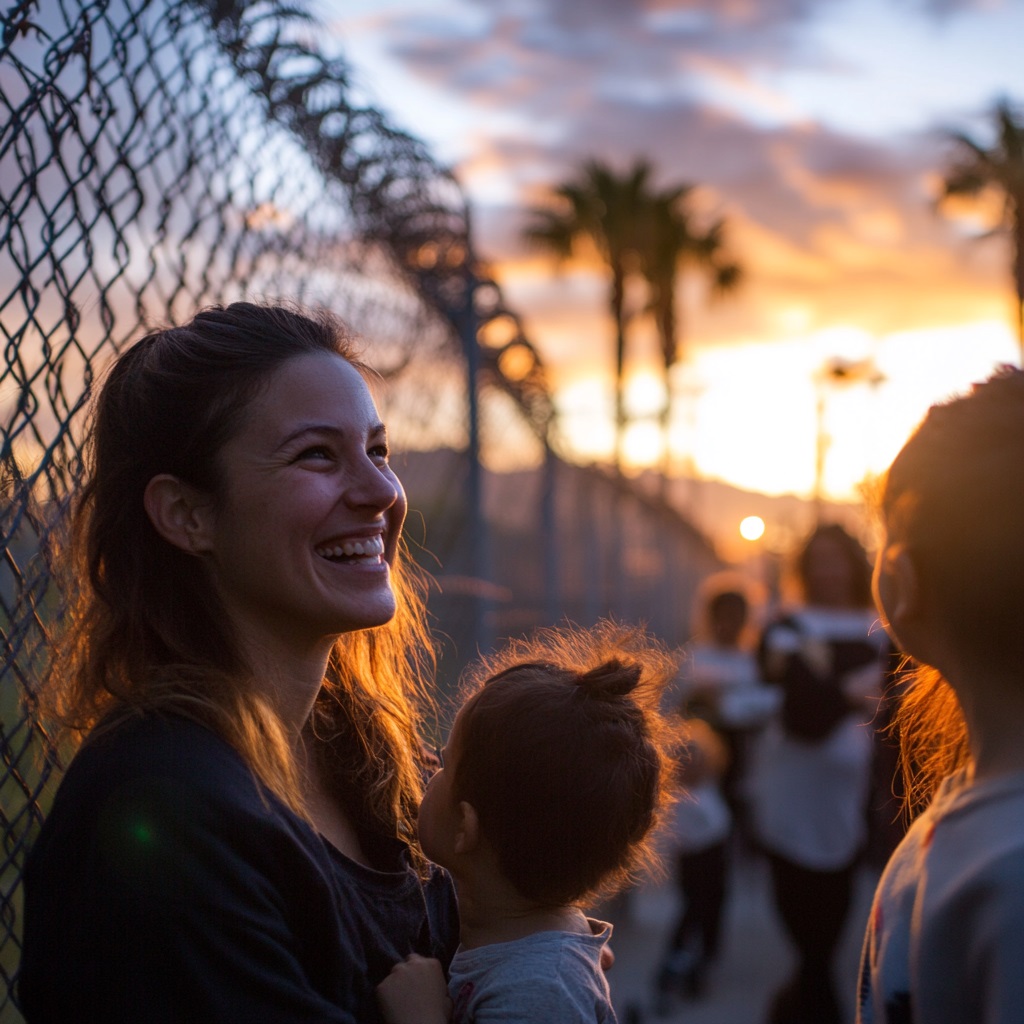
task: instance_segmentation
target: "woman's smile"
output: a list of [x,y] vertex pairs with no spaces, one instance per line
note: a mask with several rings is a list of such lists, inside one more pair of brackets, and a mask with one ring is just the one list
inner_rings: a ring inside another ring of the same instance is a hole
[[297,357],[284,364],[250,405],[243,426],[221,451],[224,491],[215,504],[207,555],[220,595],[243,632],[254,629],[264,636],[269,632],[300,644],[317,643],[349,630],[367,628],[388,622],[396,610],[390,575],[406,510],[405,494],[389,465],[386,432],[364,379],[350,363],[334,354],[318,353]]

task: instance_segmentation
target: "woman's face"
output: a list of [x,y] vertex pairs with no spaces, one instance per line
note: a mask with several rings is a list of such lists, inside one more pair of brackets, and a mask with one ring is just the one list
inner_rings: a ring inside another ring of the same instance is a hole
[[805,586],[807,602],[812,605],[841,608],[854,605],[855,574],[848,553],[840,541],[833,537],[824,535],[816,538],[812,543],[808,553]]
[[248,405],[241,428],[217,455],[222,485],[209,513],[213,521],[204,553],[218,591],[242,639],[265,647],[276,642],[301,648],[350,631],[381,625],[393,617],[396,605],[390,575],[407,506],[403,489],[389,466],[386,432],[362,375],[342,357],[331,353],[315,353],[292,358],[274,373],[265,389]]

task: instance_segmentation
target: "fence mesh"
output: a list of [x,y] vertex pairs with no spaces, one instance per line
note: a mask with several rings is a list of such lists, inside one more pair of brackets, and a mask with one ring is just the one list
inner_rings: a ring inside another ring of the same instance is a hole
[[[395,130],[374,109],[352,103],[345,61],[318,48],[317,26],[301,9],[277,3],[25,0],[5,7],[0,51],[0,329],[5,350],[0,385],[2,507],[0,511],[0,623],[4,652],[0,691],[0,831],[0,1020],[19,1020],[12,984],[19,958],[20,880],[26,852],[43,817],[61,757],[33,714],[34,688],[50,657],[50,631],[63,601],[47,565],[47,542],[79,479],[83,416],[91,388],[111,357],[153,325],[181,321],[203,304],[252,297],[323,304],[337,311],[366,339],[371,363],[399,386],[424,366],[457,365],[478,324],[505,313],[498,290],[473,263],[462,194],[416,139]],[[514,381],[501,378],[497,351],[488,352],[479,371],[513,398],[521,416],[542,435],[550,414],[539,368]],[[420,388],[402,410],[408,432],[442,414]]]
[[[36,684],[45,674],[64,599],[48,565],[50,542],[81,474],[81,445],[90,391],[113,356],[154,326],[186,320],[199,306],[245,298],[286,299],[333,308],[365,339],[367,360],[389,381],[385,415],[399,451],[430,435],[438,446],[465,451],[456,469],[422,458],[423,493],[446,509],[423,508],[434,530],[429,542],[451,575],[434,611],[462,653],[476,651],[487,619],[494,636],[517,632],[566,614],[585,622],[607,613],[648,620],[673,643],[698,576],[718,564],[702,539],[671,509],[627,495],[624,481],[570,470],[551,456],[553,409],[537,352],[472,251],[465,200],[456,183],[417,140],[394,128],[374,109],[353,99],[347,66],[303,8],[274,0],[22,0],[4,6],[0,58],[0,332],[5,350],[0,376],[0,635],[4,650],[0,694],[0,1022],[20,1021],[13,984],[20,956],[21,877],[26,855],[45,813],[63,759],[35,716]],[[489,486],[498,545],[484,544],[480,422],[513,446],[536,445],[545,473]],[[450,491],[463,487],[468,499],[451,512]]]

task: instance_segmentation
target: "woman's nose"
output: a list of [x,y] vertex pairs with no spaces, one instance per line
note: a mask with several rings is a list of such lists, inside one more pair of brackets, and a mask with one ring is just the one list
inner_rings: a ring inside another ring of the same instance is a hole
[[382,511],[386,510],[397,502],[401,493],[401,486],[394,474],[370,460],[365,460],[350,480],[345,490],[345,500],[351,507],[370,507]]

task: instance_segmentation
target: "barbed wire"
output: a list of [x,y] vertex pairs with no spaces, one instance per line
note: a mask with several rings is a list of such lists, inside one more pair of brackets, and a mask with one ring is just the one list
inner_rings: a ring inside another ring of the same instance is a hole
[[[51,541],[79,479],[84,415],[92,388],[111,358],[153,325],[181,321],[203,305],[246,297],[287,298],[334,308],[366,339],[374,367],[400,386],[426,365],[459,364],[478,327],[507,314],[500,290],[481,268],[471,248],[466,201],[456,181],[415,138],[392,127],[377,110],[353,103],[346,62],[318,49],[316,24],[300,6],[272,2],[110,0],[21,0],[6,7],[0,44],[0,331],[5,353],[0,378],[0,488],[0,630],[5,658],[0,683],[0,1019],[16,1018],[12,984],[20,954],[19,919],[23,860],[46,809],[61,757],[35,716],[35,689],[51,657],[51,633],[65,602],[48,563]],[[552,418],[541,362],[520,328],[516,343],[533,357],[510,376],[501,368],[501,350],[483,348],[480,382],[511,397],[535,436],[547,440]],[[428,421],[442,412],[420,394],[419,416]]]

